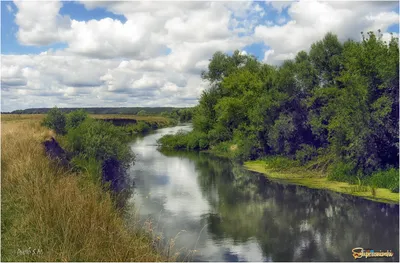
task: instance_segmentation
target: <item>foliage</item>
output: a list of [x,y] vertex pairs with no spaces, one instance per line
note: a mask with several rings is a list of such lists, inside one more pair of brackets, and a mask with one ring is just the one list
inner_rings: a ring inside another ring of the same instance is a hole
[[357,173],[357,171],[356,166],[354,162],[347,162],[341,161],[332,165],[331,169],[328,175],[328,179],[330,180],[343,181],[351,183],[356,183],[358,179],[354,176],[353,175]]
[[[207,71],[202,72],[202,78],[209,83],[209,88],[203,91],[198,104],[193,110],[193,134],[200,132],[204,138],[208,138],[208,147],[218,152],[226,152],[229,157],[245,160],[274,155],[284,156],[290,159],[295,159],[301,164],[328,171],[331,179],[356,182],[357,177],[363,179],[379,171],[399,167],[399,135],[399,51],[398,38],[392,37],[389,43],[384,42],[380,33],[368,32],[360,42],[349,40],[341,43],[335,34],[329,33],[321,40],[311,45],[310,52],[300,51],[293,60],[287,60],[279,68],[261,63],[251,56],[235,51],[232,55],[216,52],[210,61]],[[191,149],[186,143],[192,143],[180,135],[178,148]],[[168,135],[168,142],[174,141],[173,136]],[[234,153],[229,150],[231,145],[236,147]]]
[[291,168],[295,168],[299,166],[301,164],[296,160],[290,159],[284,156],[268,156],[264,158],[264,159],[268,165],[268,168],[280,170],[286,170]]
[[378,171],[374,173],[373,173],[368,182],[369,185],[380,188],[386,188],[392,191],[393,192],[399,192],[399,169],[391,168],[391,169],[383,171]]
[[147,112],[145,110],[141,110],[136,114],[139,116],[143,116],[147,115]]
[[57,134],[61,134],[61,135],[66,133],[66,118],[62,111],[56,107],[53,107],[48,113],[44,119],[42,124],[47,127],[54,130]]
[[[90,165],[82,162],[75,164],[92,168],[83,170],[79,173],[56,166],[49,160],[43,150],[42,144],[44,140],[53,135],[50,131],[39,125],[36,118],[28,119],[22,121],[2,123],[1,193],[1,257],[3,262],[52,262],[63,261],[96,262],[100,261],[127,262],[131,261],[146,262],[176,261],[175,257],[169,259],[155,249],[151,235],[145,234],[137,217],[132,217],[131,222],[134,227],[127,228],[125,219],[115,207],[109,192],[102,191],[101,187],[90,179],[90,173],[96,173],[97,163],[92,161]],[[31,253],[18,253],[27,251]]]
[[168,135],[164,136],[158,140],[158,143],[162,145],[162,148],[173,149],[177,150],[181,149],[190,150],[203,150],[209,147],[207,135],[203,133],[199,132],[185,132],[181,131],[174,135]]
[[147,122],[141,121],[139,121],[135,124],[133,124],[125,126],[124,128],[127,132],[131,134],[138,133],[144,133],[149,132],[152,128]]
[[79,110],[73,111],[67,114],[66,117],[66,128],[69,129],[78,127],[88,116],[87,112],[85,110],[81,109]]
[[302,144],[300,149],[296,151],[296,160],[300,161],[300,163],[304,165],[305,164],[313,159],[317,156],[317,152],[316,148],[312,145]]
[[91,157],[101,161],[114,157],[122,162],[127,164],[133,160],[133,157],[129,148],[126,142],[130,139],[124,130],[119,127],[115,126],[108,122],[99,121],[92,119],[87,119],[78,126],[77,128],[72,128],[68,131],[67,138],[68,147],[71,151]]

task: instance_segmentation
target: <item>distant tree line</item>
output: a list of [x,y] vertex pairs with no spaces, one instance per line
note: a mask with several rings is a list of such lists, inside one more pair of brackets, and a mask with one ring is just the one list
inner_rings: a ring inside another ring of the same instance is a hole
[[[158,115],[162,113],[171,113],[175,111],[184,110],[187,108],[163,107],[90,107],[88,108],[84,108],[85,111],[90,114],[122,114],[145,115]],[[29,108],[31,109],[17,110],[8,113],[15,114],[47,114],[52,108]],[[64,113],[68,113],[82,108],[59,108],[60,111]],[[2,112],[5,113],[7,112]]]

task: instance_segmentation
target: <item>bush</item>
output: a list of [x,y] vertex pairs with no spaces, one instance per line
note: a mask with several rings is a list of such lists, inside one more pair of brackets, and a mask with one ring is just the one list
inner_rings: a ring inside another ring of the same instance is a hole
[[317,156],[317,152],[316,148],[312,145],[305,144],[301,144],[300,147],[300,149],[296,151],[296,160],[301,161],[299,162],[303,165],[315,158]]
[[231,141],[224,141],[212,146],[211,150],[211,154],[212,153],[216,155],[221,156],[232,159],[237,159],[237,150],[238,152],[237,145],[236,145]]
[[214,129],[210,130],[208,134],[208,139],[210,143],[210,144],[215,145],[221,142],[228,141],[232,139],[232,136],[227,129],[227,128],[221,125],[217,125]]
[[42,124],[47,127],[54,130],[57,134],[61,134],[62,135],[66,133],[66,117],[64,113],[59,109],[55,107],[48,112]]
[[356,166],[355,164],[351,162],[340,161],[335,163],[331,166],[330,172],[328,174],[328,179],[330,180],[341,181],[351,183],[357,183],[357,171]]
[[86,111],[82,109],[78,110],[76,110],[69,113],[66,117],[66,125],[67,129],[75,128],[79,126],[87,117],[88,115]]
[[124,127],[125,131],[131,134],[140,133],[144,133],[149,131],[153,128],[146,122],[142,121],[139,121],[135,124],[128,125]]
[[368,180],[368,184],[374,187],[382,188],[386,188],[392,191],[393,192],[399,192],[399,169],[391,168],[391,169],[383,171],[379,171],[372,174],[372,175]]
[[139,133],[142,133],[147,132],[151,130],[151,126],[147,123],[143,121],[139,121],[135,126],[135,130]]
[[269,156],[265,158],[264,159],[268,167],[269,168],[283,170],[287,170],[291,168],[295,168],[299,166],[301,166],[300,165],[299,161],[290,159],[288,157],[278,156]]
[[158,142],[162,148],[168,148],[178,150],[183,150],[181,149],[190,150],[203,150],[208,149],[209,145],[207,135],[201,132],[186,132],[180,131],[174,135],[166,135],[159,139]]
[[67,135],[67,140],[68,148],[72,151],[83,155],[87,158],[93,157],[98,160],[103,161],[114,157],[119,160],[124,164],[127,164],[133,161],[134,156],[131,152],[128,144],[129,138],[124,130],[107,122],[99,121],[92,119],[87,119],[78,126],[78,127],[70,129]]

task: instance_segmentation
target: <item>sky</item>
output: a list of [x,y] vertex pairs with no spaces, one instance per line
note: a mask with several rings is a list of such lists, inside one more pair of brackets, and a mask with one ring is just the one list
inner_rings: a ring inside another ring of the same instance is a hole
[[295,2],[245,1],[218,1],[214,2],[202,1],[171,2],[161,1],[125,2],[85,1],[1,1],[1,108],[2,112],[20,109],[44,107],[154,107],[162,106],[185,107],[196,105],[201,94],[209,85],[201,79],[201,71],[206,70],[210,59],[215,52],[220,51],[230,54],[235,50],[254,55],[262,62],[279,66],[284,60],[293,58],[300,50],[308,51],[312,43],[322,39],[327,32],[334,32],[342,42],[348,39],[361,40],[361,32],[382,30],[384,39],[389,40],[391,31],[397,37],[399,32],[399,2],[345,1],[300,1]]

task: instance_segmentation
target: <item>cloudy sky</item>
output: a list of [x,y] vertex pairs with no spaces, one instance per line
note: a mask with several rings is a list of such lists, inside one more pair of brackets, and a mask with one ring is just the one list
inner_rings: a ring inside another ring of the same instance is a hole
[[399,33],[399,5],[397,1],[387,2],[336,2],[299,1],[295,2],[220,2],[159,2],[115,2],[93,1],[74,2],[44,1],[1,1],[1,111],[39,107],[78,107],[193,106],[207,84],[200,79],[200,72],[206,68],[213,53],[217,51],[231,52],[236,49],[255,55],[259,60],[278,66],[283,60],[292,58],[300,50],[308,50],[311,44],[320,39],[329,31],[336,33],[342,41],[349,38],[360,40],[360,31],[383,30],[385,38],[389,38],[389,32]]

